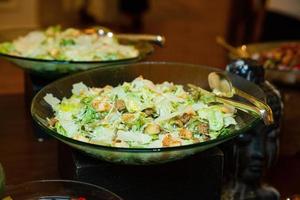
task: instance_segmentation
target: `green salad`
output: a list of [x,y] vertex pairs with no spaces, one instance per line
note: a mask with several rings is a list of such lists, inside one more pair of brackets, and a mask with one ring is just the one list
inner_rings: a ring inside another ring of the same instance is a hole
[[144,148],[153,148],[177,146],[191,144],[211,140],[228,133],[228,130],[237,124],[235,117],[236,109],[227,105],[216,103],[213,95],[199,87],[190,84],[186,90],[183,85],[174,84],[171,82],[164,82],[160,84],[155,84],[151,81],[140,77],[138,77],[131,82],[125,82],[121,85],[114,87],[108,85],[100,88],[89,87],[81,82],[73,85],[71,97],[60,100],[51,94],[47,94],[43,99],[51,106],[54,111],[54,117],[47,119],[50,128],[65,136],[85,142],[115,147]]
[[81,30],[73,28],[68,28],[63,30],[58,26],[52,26],[42,31],[33,31],[24,36],[17,38],[14,40],[0,43],[0,53],[23,57],[51,60],[76,61],[103,61],[124,59],[137,57],[139,54],[138,50],[133,46],[120,44],[115,37],[99,36],[96,29],[87,29]]

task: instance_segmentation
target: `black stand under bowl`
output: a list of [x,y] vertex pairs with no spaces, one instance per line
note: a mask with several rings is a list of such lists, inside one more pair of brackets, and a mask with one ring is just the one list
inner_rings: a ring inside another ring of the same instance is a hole
[[180,160],[164,164],[146,166],[120,165],[110,163],[92,158],[63,144],[59,144],[59,157],[58,161],[59,171],[63,179],[71,179],[95,184],[105,188],[119,195],[126,200],[191,200],[195,199],[200,200],[219,200],[220,196],[223,167],[223,153],[218,148],[214,148],[193,156]]

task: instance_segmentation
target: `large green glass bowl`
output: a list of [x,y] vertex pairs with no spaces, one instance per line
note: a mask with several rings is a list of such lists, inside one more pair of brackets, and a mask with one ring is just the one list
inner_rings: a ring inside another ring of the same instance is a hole
[[[46,119],[53,116],[52,108],[45,102],[43,98],[47,93],[51,93],[55,96],[61,99],[71,95],[72,84],[76,83],[81,81],[89,86],[104,86],[108,84],[115,86],[126,81],[131,81],[138,76],[142,75],[144,78],[149,79],[156,83],[167,81],[185,85],[191,83],[207,89],[208,88],[207,77],[210,72],[219,70],[219,69],[197,65],[174,63],[163,63],[150,62],[146,63],[140,63],[114,66],[103,68],[98,68],[84,72],[71,75],[67,77],[58,80],[44,87],[33,99],[31,107],[31,113],[34,119],[41,127],[44,131],[66,144],[82,151],[94,157],[111,162],[127,164],[145,165],[152,164],[163,163],[183,158],[197,153],[213,147],[228,140],[232,139],[239,134],[252,127],[259,119],[251,115],[238,111],[237,116],[238,126],[228,134],[209,141],[183,146],[175,147],[153,148],[121,148],[97,145],[78,141],[64,136],[49,128]],[[254,84],[234,75],[228,74],[232,80],[235,86],[261,99],[264,99],[264,93]]]
[[[118,64],[133,63],[138,61],[144,58],[155,50],[154,49],[151,43],[143,41],[134,42],[130,41],[122,40],[121,43],[124,44],[130,44],[134,46],[139,50],[139,56],[132,58],[123,59],[106,61],[71,61],[51,60],[39,59],[17,56],[10,55],[8,54],[0,53],[0,57],[9,61],[15,64],[26,71],[39,76],[40,77],[55,78],[60,77],[66,74],[85,70],[98,67],[102,67],[108,65]],[[12,40],[25,35],[31,31],[36,29],[21,28],[19,29],[9,29],[0,31],[0,42],[12,41]]]

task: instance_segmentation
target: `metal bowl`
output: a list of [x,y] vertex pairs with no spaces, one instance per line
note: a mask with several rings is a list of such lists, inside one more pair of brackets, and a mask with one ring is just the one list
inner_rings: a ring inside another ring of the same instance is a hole
[[[289,70],[269,69],[265,69],[266,75],[266,79],[272,82],[279,83],[287,85],[299,85],[300,81],[300,70]],[[247,50],[247,52],[251,54],[250,55],[270,50],[278,47],[284,44],[293,43],[299,43],[299,41],[279,41],[275,42],[270,42],[260,43],[246,44],[245,46]],[[232,60],[236,58],[234,55],[230,54],[229,56]]]

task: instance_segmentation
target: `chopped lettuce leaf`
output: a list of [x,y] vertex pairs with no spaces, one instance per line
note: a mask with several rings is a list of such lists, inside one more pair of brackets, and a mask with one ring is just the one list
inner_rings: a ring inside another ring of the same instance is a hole
[[57,98],[52,95],[54,94],[46,94],[46,97],[45,95],[44,99],[50,106],[51,104],[51,107],[55,110],[57,105],[60,103],[60,100]]
[[119,140],[117,139],[128,142],[133,142],[137,144],[145,144],[149,143],[152,139],[152,137],[146,134],[135,132],[122,131],[118,131],[117,134],[117,138],[115,139]]
[[221,130],[224,125],[222,113],[220,111],[216,111],[210,110],[208,113],[207,118],[208,116],[207,120],[208,118],[209,126],[210,130],[216,131]]
[[84,84],[81,82],[74,84],[72,89],[72,93],[76,95],[79,95],[83,93],[88,91],[88,87]]

